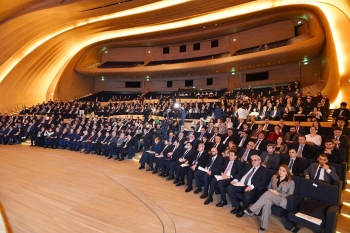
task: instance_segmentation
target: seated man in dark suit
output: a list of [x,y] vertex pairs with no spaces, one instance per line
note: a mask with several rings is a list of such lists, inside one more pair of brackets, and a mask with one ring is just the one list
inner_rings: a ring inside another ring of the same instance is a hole
[[295,121],[296,132],[300,134],[301,135],[305,135],[306,134],[306,130],[305,127],[300,126],[300,121]]
[[289,149],[289,157],[285,157],[282,161],[281,164],[284,164],[288,166],[292,174],[292,175],[299,176],[299,174],[303,173],[303,162],[301,158],[297,157],[297,149],[293,148]]
[[263,126],[263,130],[266,131],[270,132],[274,131],[274,125],[270,124],[270,120],[269,119],[265,119],[265,124]]
[[335,144],[334,144],[333,140],[327,139],[324,144],[324,146],[319,147],[318,154],[326,154],[330,163],[334,163],[341,164],[344,160],[340,151],[338,148],[335,148]]
[[238,152],[248,144],[249,139],[246,133],[247,132],[242,132],[241,137],[237,137],[235,138],[239,138],[235,140],[235,142],[237,146]]
[[309,167],[304,171],[305,178],[318,181],[322,181],[329,184],[335,182],[339,181],[339,179],[338,175],[337,175],[334,167],[327,165],[328,160],[328,156],[324,154],[320,154],[318,157],[318,163],[311,163]]
[[189,165],[195,155],[197,155],[197,151],[193,149],[193,146],[191,142],[187,142],[186,146],[181,157],[176,161],[171,162],[170,167],[170,174],[172,174],[175,169],[176,173],[176,178],[174,182],[173,183],[177,185],[175,186],[179,186],[184,185],[184,182],[180,181],[181,174],[180,171],[181,170],[180,167],[183,166]]
[[206,132],[206,128],[204,127],[202,127],[200,131],[201,132],[196,132],[195,134],[197,135],[195,135],[198,141],[201,141],[204,136],[208,137],[208,134]]
[[298,143],[293,143],[292,147],[297,149],[298,158],[299,157],[301,158],[314,159],[314,148],[311,146],[307,144],[305,144],[306,140],[306,137],[302,135],[301,134],[298,138]]
[[[144,169],[145,167],[145,163],[148,162],[149,162],[149,158],[152,154],[159,153],[161,152],[161,148],[160,139],[161,138],[157,137],[154,139],[154,143],[150,149],[151,150],[144,151],[139,161],[140,165],[139,170]],[[146,170],[151,171],[153,170],[153,164],[149,164],[149,168]]]
[[280,163],[280,158],[279,154],[275,154],[274,152],[275,146],[274,144],[268,144],[267,146],[267,150],[263,152],[262,153],[260,156],[262,162],[261,165],[269,169],[276,170],[276,172],[278,168]]
[[170,174],[170,163],[174,161],[177,161],[182,155],[183,149],[180,145],[178,139],[176,139],[172,141],[174,146],[172,150],[173,151],[168,152],[163,161],[161,166],[162,168],[162,174],[164,170],[164,175],[161,177],[167,177],[167,180],[170,180],[175,179],[175,174]]
[[238,156],[238,157],[242,162],[249,163],[251,162],[251,156],[257,154],[257,151],[253,149],[255,145],[254,142],[250,141],[249,141],[246,147],[239,151]]
[[224,144],[221,143],[221,138],[220,136],[216,136],[215,139],[216,140],[212,143],[211,147],[214,148],[216,148],[218,152],[219,155],[223,154],[222,153],[225,149],[226,148]]
[[342,135],[345,136],[350,136],[350,129],[346,126],[346,122],[344,121],[347,121],[343,118],[339,118],[336,123],[337,123],[337,125],[342,131]]
[[334,135],[326,137],[328,138],[326,139],[331,139],[335,145],[335,148],[342,148],[346,149],[350,146],[348,146],[348,141],[346,137],[342,135],[342,132],[341,128],[337,127],[333,128],[333,133]]
[[115,160],[122,161],[124,160],[124,152],[127,151],[128,151],[129,147],[132,147],[133,143],[134,143],[132,137],[132,135],[130,134],[128,134],[123,142],[120,147],[117,147],[117,158],[116,156]]
[[[257,155],[252,155],[252,167],[246,165],[239,175],[235,176],[233,180],[230,185],[226,188],[226,192],[228,193],[233,209],[230,214],[236,214],[237,217],[242,217],[244,213],[243,214],[243,210],[249,207],[249,205],[256,201],[257,197],[257,189],[261,187],[266,186],[268,182],[267,171],[265,167],[261,166],[261,158]],[[244,204],[241,208],[240,204],[241,199]]]
[[228,142],[230,141],[234,141],[234,137],[233,133],[234,135],[233,129],[229,128],[227,132],[227,134],[223,135],[222,138],[222,142],[225,146],[226,147],[228,146]]
[[179,177],[180,182],[184,182],[184,178],[186,173],[187,175],[187,186],[188,186],[185,192],[190,192],[192,189],[193,191],[192,182],[194,172],[198,170],[198,167],[205,167],[207,159],[208,159],[208,155],[204,150],[204,143],[200,143],[198,146],[198,151],[192,159],[192,162],[189,162],[190,166],[180,167],[180,172],[181,180]]
[[222,159],[223,158],[218,155],[218,150],[214,147],[212,148],[211,149],[211,155],[208,159],[205,166],[206,167],[202,167],[208,171],[206,171],[198,170],[194,172],[194,176],[197,189],[193,192],[196,194],[202,191],[201,186],[201,180],[205,181],[204,182],[204,191],[200,198],[203,199],[208,197],[208,193],[209,185],[211,180],[215,175],[219,175],[220,173],[220,169],[222,165]]
[[[168,152],[171,152],[173,149],[173,145],[169,144],[168,140],[166,138],[163,142],[162,148],[160,153],[156,153],[151,155],[150,158],[150,166],[151,164],[153,168],[153,164],[155,163],[155,166],[153,171],[152,174],[156,174],[158,172],[160,165],[164,163],[164,160]],[[163,172],[158,175],[161,176],[165,174],[165,173],[166,172],[162,171]]]
[[258,125],[256,130],[255,130],[250,134],[250,138],[253,139],[257,139],[259,135],[259,134],[264,132],[263,127],[263,125]]
[[222,207],[226,205],[227,205],[226,197],[225,188],[230,185],[230,183],[233,179],[233,177],[237,176],[240,172],[243,169],[244,165],[237,157],[234,151],[232,150],[230,151],[229,152],[229,157],[224,158],[224,163],[220,170],[221,177],[222,179],[218,181],[216,178],[212,178],[210,183],[209,194],[208,198],[207,199],[204,203],[206,205],[213,201],[213,194],[217,186],[218,186],[219,190],[220,190],[221,200],[216,206],[218,207]]
[[258,138],[253,140],[253,141],[255,144],[253,149],[260,151],[264,151],[266,149],[267,143],[266,145],[265,135],[264,133],[260,133],[258,136]]

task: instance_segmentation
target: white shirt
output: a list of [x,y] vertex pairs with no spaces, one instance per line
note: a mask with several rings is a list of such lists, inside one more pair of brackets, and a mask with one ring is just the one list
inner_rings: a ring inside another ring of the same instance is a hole
[[320,146],[322,143],[322,137],[319,135],[314,136],[316,137],[311,137],[311,134],[306,134],[308,135],[305,135],[307,143],[308,142],[313,142],[315,145]]
[[242,108],[240,108],[237,110],[238,118],[240,118],[247,119],[247,115],[250,113],[248,111]]
[[[318,180],[323,180],[324,182],[325,179],[324,177],[325,173],[324,175],[325,169],[321,169],[320,174]],[[317,175],[319,168],[320,170],[320,165],[319,165],[317,170],[315,174],[315,177]],[[326,170],[327,173],[329,174],[331,171],[331,169]]]

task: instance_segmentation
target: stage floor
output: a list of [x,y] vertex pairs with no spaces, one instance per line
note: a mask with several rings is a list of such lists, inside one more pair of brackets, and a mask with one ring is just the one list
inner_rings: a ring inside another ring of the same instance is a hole
[[[259,222],[258,217],[250,217],[246,215],[239,219],[230,213],[230,205],[218,209],[215,204],[220,201],[218,196],[214,194],[214,202],[207,206],[203,205],[205,200],[199,198],[200,194],[185,193],[185,186],[175,187],[172,182],[144,170],[138,171],[139,163],[135,160],[125,160],[121,162],[90,154],[86,155],[81,153],[58,149],[57,150],[32,147],[25,145],[16,145],[8,146],[0,145],[0,201],[2,205],[5,219],[9,232],[18,233],[40,232],[47,233],[76,233],[99,232],[104,233],[135,232],[168,233],[172,232],[185,233],[192,232],[211,233],[216,232],[243,233],[258,232]],[[278,217],[272,216],[267,232],[287,232],[282,225]],[[300,232],[312,232],[303,227]]]

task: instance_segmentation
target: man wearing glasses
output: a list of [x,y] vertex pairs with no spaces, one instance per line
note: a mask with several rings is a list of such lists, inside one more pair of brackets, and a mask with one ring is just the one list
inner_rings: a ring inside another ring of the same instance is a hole
[[205,181],[204,182],[204,191],[200,198],[203,199],[208,197],[208,191],[210,182],[213,177],[220,174],[220,170],[223,162],[222,157],[218,156],[218,152],[217,148],[213,147],[211,150],[211,155],[208,159],[205,166],[206,171],[200,170],[195,171],[194,174],[195,181],[197,189],[193,192],[196,194],[202,191],[201,186],[201,180]]
[[[243,210],[249,207],[249,205],[256,201],[257,197],[257,188],[267,185],[268,181],[267,174],[267,169],[261,165],[261,158],[257,155],[252,155],[251,158],[252,166],[245,166],[241,173],[234,178],[230,185],[226,188],[226,192],[228,193],[233,209],[231,210],[231,214],[236,214],[236,217],[242,217],[244,213]],[[242,208],[240,205],[240,201],[244,202],[243,203]]]
[[257,154],[257,151],[253,149],[255,145],[255,143],[253,141],[249,141],[245,149],[241,149],[238,154],[239,159],[243,162],[248,163],[252,162],[251,161],[251,157],[255,154]]

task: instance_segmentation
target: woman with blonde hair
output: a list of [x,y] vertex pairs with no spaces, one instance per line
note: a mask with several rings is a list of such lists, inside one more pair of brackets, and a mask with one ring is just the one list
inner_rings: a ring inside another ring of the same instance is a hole
[[287,201],[286,197],[293,194],[295,189],[295,184],[292,178],[292,175],[287,165],[281,164],[276,174],[272,178],[268,187],[268,190],[261,196],[257,202],[253,204],[250,208],[244,210],[244,213],[250,216],[257,215],[262,211],[260,228],[259,229],[259,233],[263,233],[267,228],[269,219],[271,215],[271,206],[276,205],[281,207],[285,209],[287,208]]

